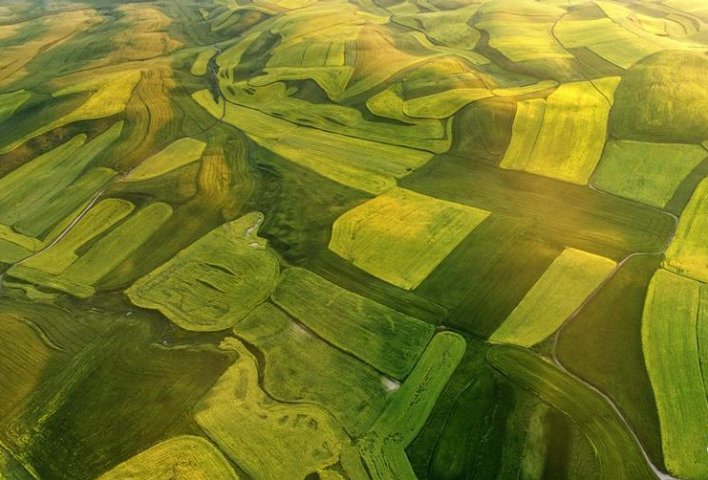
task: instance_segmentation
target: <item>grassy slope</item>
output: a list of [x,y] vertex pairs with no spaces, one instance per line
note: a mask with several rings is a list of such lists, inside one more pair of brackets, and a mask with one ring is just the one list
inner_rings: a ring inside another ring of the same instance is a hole
[[257,308],[235,326],[233,331],[236,336],[262,353],[265,364],[262,385],[269,394],[278,399],[289,402],[308,402],[323,405],[352,436],[359,436],[366,432],[383,408],[390,391],[396,384],[354,357],[332,346],[272,304],[266,303]]

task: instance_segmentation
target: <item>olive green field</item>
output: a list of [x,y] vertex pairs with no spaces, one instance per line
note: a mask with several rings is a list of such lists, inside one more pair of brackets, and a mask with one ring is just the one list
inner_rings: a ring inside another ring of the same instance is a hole
[[708,480],[708,0],[5,0],[0,3],[0,480]]

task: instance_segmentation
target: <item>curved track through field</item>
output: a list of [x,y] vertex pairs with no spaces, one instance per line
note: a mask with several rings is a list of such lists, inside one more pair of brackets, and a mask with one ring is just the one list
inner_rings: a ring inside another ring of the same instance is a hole
[[[561,325],[554,335],[552,350],[552,358],[555,365],[566,374],[601,396],[612,408],[617,414],[633,437],[647,463],[660,480],[681,480],[660,470],[653,462],[646,451],[632,427],[624,415],[609,396],[593,385],[575,374],[564,366],[557,354],[557,347],[560,336],[565,328],[582,310],[585,306],[589,304],[602,289],[619,271],[630,259],[639,256],[649,256],[662,255],[665,253],[674,237],[678,226],[679,217],[671,213],[654,207],[649,207],[655,210],[663,213],[673,218],[674,222],[674,226],[662,249],[652,252],[635,252],[627,255],[621,260],[610,274],[578,307]],[[595,191],[612,196],[616,196],[598,189],[589,182],[588,186]],[[636,203],[640,203],[633,200],[628,200]]]

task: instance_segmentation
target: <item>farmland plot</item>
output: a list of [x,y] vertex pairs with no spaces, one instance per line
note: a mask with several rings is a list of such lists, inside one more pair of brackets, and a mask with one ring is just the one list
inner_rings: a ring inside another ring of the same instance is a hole
[[418,286],[452,250],[457,244],[488,216],[489,212],[431,198],[405,189],[396,189],[364,204],[345,214],[335,222],[329,249],[366,271],[393,284],[409,290]]

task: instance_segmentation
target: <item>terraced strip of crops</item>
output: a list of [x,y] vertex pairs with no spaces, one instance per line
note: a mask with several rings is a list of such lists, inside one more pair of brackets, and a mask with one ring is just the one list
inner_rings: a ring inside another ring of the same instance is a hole
[[703,372],[704,360],[700,346],[706,341],[704,325],[706,321],[705,296],[706,289],[697,282],[659,269],[652,280],[646,300],[642,329],[642,344],[648,372],[654,389],[662,432],[662,442],[667,468],[684,478],[699,478],[708,472],[703,457],[708,446],[708,436],[703,428],[707,411]]

